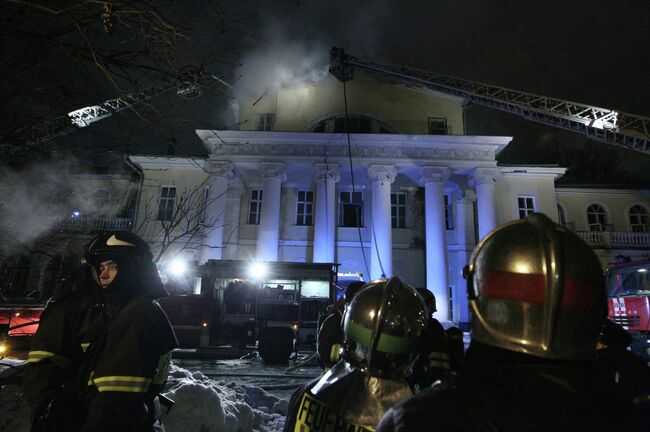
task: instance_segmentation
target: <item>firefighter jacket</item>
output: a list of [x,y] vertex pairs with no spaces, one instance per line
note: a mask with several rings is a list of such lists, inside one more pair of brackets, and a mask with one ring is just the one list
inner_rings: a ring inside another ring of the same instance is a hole
[[[24,381],[24,396],[35,413],[34,430],[135,431],[154,430],[154,399],[166,381],[171,352],[178,344],[168,319],[154,299],[166,295],[158,278],[157,283],[150,283],[136,288],[107,293],[92,283],[46,308],[30,351]],[[44,425],[39,425],[39,418]]]
[[320,366],[324,368],[330,368],[340,360],[340,351],[344,336],[342,325],[342,314],[340,310],[335,308],[325,319],[320,326],[317,335],[317,355]]
[[505,431],[615,431],[640,430],[649,424],[648,414],[637,409],[624,398],[597,362],[593,361],[551,361],[485,346],[473,341],[467,353],[465,369],[456,376],[452,376],[389,410],[382,419],[377,429],[378,432],[455,431]]
[[412,373],[408,380],[412,388],[417,392],[421,389],[427,388],[437,380],[441,379],[444,375],[452,370],[449,342],[445,331],[439,321],[433,318],[429,318],[426,329],[421,337],[418,349],[418,358],[413,367]]
[[284,427],[284,432],[320,432],[353,431],[357,432],[374,431],[381,417],[390,407],[413,395],[405,379],[383,379],[370,376],[355,368],[342,359],[320,377],[299,388],[292,396],[289,404],[287,417]]

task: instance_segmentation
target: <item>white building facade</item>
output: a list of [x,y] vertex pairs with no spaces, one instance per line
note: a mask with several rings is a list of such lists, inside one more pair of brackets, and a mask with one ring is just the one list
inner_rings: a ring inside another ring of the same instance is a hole
[[[160,241],[160,226],[168,224],[167,234],[193,233],[168,249],[169,256],[179,254],[200,263],[213,259],[338,263],[340,272],[359,272],[367,280],[398,275],[411,285],[429,288],[437,297],[437,318],[442,321],[468,322],[469,315],[462,272],[477,242],[499,224],[539,211],[575,229],[597,251],[604,265],[621,253],[636,257],[648,256],[650,192],[555,187],[555,181],[564,174],[565,168],[544,166],[497,166],[496,156],[510,141],[511,137],[463,136],[462,100],[438,94],[423,94],[406,88],[360,79],[348,91],[350,101],[347,123],[354,133],[340,133],[345,120],[338,83],[332,78],[316,85],[281,88],[253,104],[240,103],[241,130],[196,130],[209,155],[203,159],[156,156],[129,156],[143,178],[135,225],[144,227],[141,233],[153,242]],[[149,235],[142,220],[151,219]],[[187,212],[178,216],[184,205]],[[190,224],[199,229],[186,230]]]

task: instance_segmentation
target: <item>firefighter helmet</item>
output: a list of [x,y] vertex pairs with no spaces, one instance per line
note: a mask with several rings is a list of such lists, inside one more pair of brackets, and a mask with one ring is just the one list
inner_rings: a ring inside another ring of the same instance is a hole
[[344,335],[343,356],[351,364],[372,376],[393,378],[407,375],[417,357],[417,347],[420,336],[426,326],[427,316],[426,307],[421,298],[416,292],[397,277],[381,280],[368,283],[356,294],[347,308],[343,320]]
[[599,261],[592,250],[576,234],[553,222],[543,214],[535,213],[524,219],[502,225],[487,235],[475,249],[469,265],[465,270],[468,286],[468,294],[472,311],[472,338],[491,346],[551,359],[581,359],[593,356],[600,329],[606,316],[606,295],[601,280],[602,271]]
[[83,262],[97,267],[100,262],[108,260],[121,261],[151,261],[153,257],[149,246],[139,237],[133,233],[125,231],[118,231],[101,234],[93,238],[84,248]]
[[425,304],[430,315],[432,315],[437,311],[436,300],[435,295],[429,289],[422,287],[418,287],[420,288],[416,288],[417,293],[421,296]]

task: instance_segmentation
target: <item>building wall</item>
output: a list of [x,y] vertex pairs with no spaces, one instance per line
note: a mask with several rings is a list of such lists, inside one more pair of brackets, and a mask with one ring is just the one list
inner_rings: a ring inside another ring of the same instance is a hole
[[[427,94],[398,85],[393,85],[360,77],[347,83],[348,109],[349,114],[367,114],[387,124],[397,132],[412,134],[428,134],[428,117],[447,118],[448,134],[463,135],[464,131],[461,99],[439,93]],[[263,113],[276,113],[275,131],[305,131],[322,119],[344,113],[343,84],[330,75],[317,84],[301,84],[268,91],[254,106],[255,99],[240,102],[240,112],[241,130],[255,130],[255,115]]]
[[612,231],[631,231],[629,216],[629,209],[635,205],[642,205],[650,214],[650,191],[636,190],[626,190],[558,187],[557,192],[557,200],[566,210],[567,221],[573,225],[575,230],[588,230],[587,221],[587,208],[593,203],[599,204],[605,208],[607,212]]

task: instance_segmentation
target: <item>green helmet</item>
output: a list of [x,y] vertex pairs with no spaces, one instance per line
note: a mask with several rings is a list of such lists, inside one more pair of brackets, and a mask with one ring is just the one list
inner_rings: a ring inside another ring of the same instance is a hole
[[372,376],[394,378],[406,376],[417,358],[417,348],[420,337],[425,328],[428,314],[421,298],[413,289],[396,276],[390,279],[374,281],[367,284],[357,293],[347,308],[343,320],[344,333],[343,356],[351,364]]

